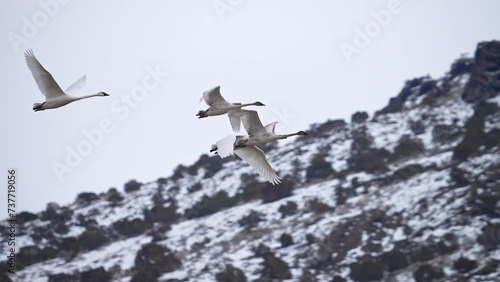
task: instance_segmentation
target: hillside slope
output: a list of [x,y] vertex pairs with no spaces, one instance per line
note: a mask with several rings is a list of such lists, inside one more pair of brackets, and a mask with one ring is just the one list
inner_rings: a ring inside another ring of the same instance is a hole
[[[350,281],[498,281],[500,256],[500,41],[479,43],[475,58],[461,58],[454,62],[449,72],[441,79],[422,77],[407,81],[399,94],[371,118],[361,112],[354,114],[350,123],[337,119],[313,125],[308,131],[311,135],[265,148],[269,161],[284,179],[283,185],[272,186],[256,175],[250,167],[237,158],[222,159],[205,155],[191,166],[179,166],[171,176],[144,185],[133,181],[126,184],[123,191],[112,189],[103,194],[83,193],[69,206],[48,205],[46,210],[38,214],[22,213],[18,214],[18,273],[9,277],[14,281]],[[2,253],[7,253],[7,243],[2,241]]]

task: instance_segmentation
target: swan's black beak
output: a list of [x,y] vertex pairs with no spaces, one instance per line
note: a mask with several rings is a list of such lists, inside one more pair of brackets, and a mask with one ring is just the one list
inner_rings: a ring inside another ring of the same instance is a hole
[[216,146],[215,144],[211,146],[210,152],[215,152],[215,154],[217,154],[218,146],[217,148],[217,144]]
[[104,92],[103,91],[103,96],[110,96],[110,95]]

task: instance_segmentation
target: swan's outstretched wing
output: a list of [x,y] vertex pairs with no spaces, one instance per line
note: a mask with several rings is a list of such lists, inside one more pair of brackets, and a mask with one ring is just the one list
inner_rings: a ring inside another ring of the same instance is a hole
[[257,112],[253,110],[240,110],[243,112],[242,119],[243,125],[248,134],[252,136],[265,134],[268,132],[267,131],[262,124],[259,117]]
[[33,76],[38,87],[44,96],[48,99],[54,98],[59,96],[66,95],[65,94],[49,72],[43,68],[43,67],[40,63],[36,58],[32,50],[30,49],[25,52],[25,56],[26,62]]
[[241,119],[244,113],[243,110],[237,109],[238,110],[233,110],[228,113],[229,121],[230,119],[231,126],[234,132],[238,132],[240,131]]
[[224,104],[228,103],[222,96],[220,93],[220,86],[217,86],[213,88],[204,92],[202,98],[206,102],[208,106],[210,106],[218,104]]
[[274,185],[281,183],[281,179],[272,168],[268,162],[265,155],[263,151],[257,147],[253,146],[249,146],[233,151],[237,155],[243,160],[253,167],[257,172],[260,175]]
[[268,133],[275,134],[275,129],[277,123],[278,123],[277,121],[266,125],[265,128]]
[[224,138],[216,142],[217,150],[217,154],[222,158],[224,158],[230,156],[234,151],[234,144],[236,137],[233,135],[229,135]]
[[70,94],[70,95],[75,93],[86,85],[86,75],[84,75],[74,83],[68,87],[65,91],[66,94]]

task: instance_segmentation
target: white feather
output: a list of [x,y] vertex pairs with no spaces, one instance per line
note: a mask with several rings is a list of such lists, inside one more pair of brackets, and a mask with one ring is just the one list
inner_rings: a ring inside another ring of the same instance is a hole
[[217,150],[217,154],[222,158],[224,158],[230,156],[234,151],[234,143],[235,139],[236,139],[234,135],[229,135],[224,138],[216,142]]
[[67,88],[65,91],[66,94],[73,94],[75,93],[86,85],[86,75],[83,76]]
[[260,175],[274,185],[281,183],[281,179],[272,168],[268,162],[266,157],[263,151],[257,147],[253,146],[246,146],[248,147],[241,148],[234,151],[234,153],[240,157],[243,160],[253,167],[257,172]]

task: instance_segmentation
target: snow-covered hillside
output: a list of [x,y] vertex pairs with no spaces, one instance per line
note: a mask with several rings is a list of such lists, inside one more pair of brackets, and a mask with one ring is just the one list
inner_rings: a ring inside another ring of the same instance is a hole
[[[265,150],[271,164],[284,179],[283,184],[274,187],[256,175],[251,167],[235,157],[223,160],[216,156],[204,155],[192,166],[179,166],[171,176],[146,184],[131,181],[120,191],[113,189],[104,194],[83,193],[69,206],[50,205],[40,214],[22,213],[18,215],[19,231],[16,242],[20,248],[16,274],[0,277],[1,281],[92,281],[433,281],[499,281],[500,245],[500,41],[480,43],[474,58],[459,58],[443,78],[422,77],[407,81],[399,94],[371,118],[364,112],[354,113],[351,121],[333,120],[311,126],[308,136],[296,138],[293,142],[268,146]],[[7,253],[7,243],[1,242],[2,253]]]

